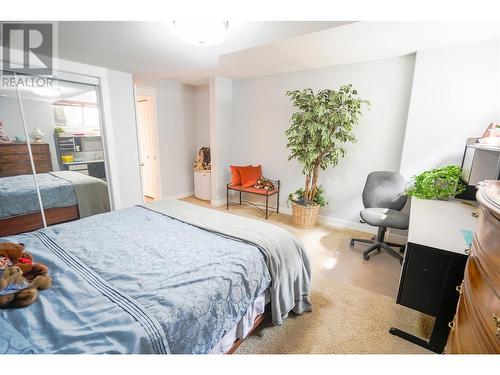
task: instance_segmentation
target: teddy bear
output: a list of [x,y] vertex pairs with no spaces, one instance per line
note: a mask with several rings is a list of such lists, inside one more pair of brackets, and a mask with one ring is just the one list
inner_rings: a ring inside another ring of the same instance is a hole
[[[47,267],[41,264],[33,263],[33,257],[28,253],[24,251],[24,245],[11,243],[0,243],[0,308],[21,307],[25,307],[30,305],[35,302],[38,296],[38,290],[42,290],[50,288],[52,284],[52,280],[48,273]],[[28,271],[25,275],[23,271],[23,268]]]
[[0,257],[5,257],[10,259],[13,264],[12,265],[19,267],[23,273],[29,272],[32,268],[31,263],[27,260],[25,258],[21,259],[25,249],[24,244],[20,244],[9,242],[0,243]]
[[[37,275],[30,283],[25,279],[20,268],[16,266],[10,266],[3,270],[2,276],[0,280],[0,309],[15,307],[26,307],[35,302],[38,296],[38,290],[42,290],[50,288],[52,284],[52,280],[50,276],[46,275]],[[13,288],[11,291],[6,291],[9,287]],[[3,291],[9,294],[2,294]]]
[[38,275],[44,275],[48,273],[48,269],[45,265],[38,263],[33,263],[33,258],[31,254],[25,251],[24,244],[20,243],[4,242],[6,243],[0,243],[0,257],[5,257],[11,259],[12,265],[20,268],[25,278],[31,281]]
[[196,171],[210,170],[211,169],[211,165],[210,148],[206,147],[202,147],[199,151],[196,158],[195,162],[193,165],[193,170]]
[[24,281],[23,274],[20,268],[15,266],[10,266],[4,269],[3,272],[2,276],[0,279],[0,290],[2,290],[6,289],[9,285],[14,284],[20,283]]

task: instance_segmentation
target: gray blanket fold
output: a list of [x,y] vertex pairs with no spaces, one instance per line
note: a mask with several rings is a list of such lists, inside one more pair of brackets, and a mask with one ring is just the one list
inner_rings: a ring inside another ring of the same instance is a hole
[[110,211],[110,204],[107,184],[100,179],[72,171],[58,171],[54,172],[49,172],[53,175],[68,181],[72,184],[76,195],[79,213],[79,217],[83,218],[97,214],[108,212]]
[[271,301],[272,319],[274,324],[281,325],[291,311],[300,314],[311,311],[312,307],[308,297],[311,284],[311,266],[308,256],[302,243],[287,231],[275,225],[202,207],[176,200],[161,200],[143,205],[144,207],[157,212],[201,228],[239,239],[256,245],[264,252],[272,279],[271,292]]

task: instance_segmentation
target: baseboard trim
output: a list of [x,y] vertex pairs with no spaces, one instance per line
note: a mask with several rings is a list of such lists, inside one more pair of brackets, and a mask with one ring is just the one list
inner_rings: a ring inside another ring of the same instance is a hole
[[191,196],[193,196],[194,192],[195,191],[188,191],[186,192],[177,194],[164,197],[160,198],[163,199],[180,199],[185,198]]
[[226,204],[226,200],[224,199],[222,200],[211,200],[210,202],[212,206],[221,206],[225,204]]
[[[377,228],[360,222],[353,222],[329,216],[319,215],[318,218],[318,222],[322,225],[340,229],[347,229],[359,231],[372,234],[377,234]],[[280,206],[280,213],[292,216],[292,211],[291,207],[285,206]],[[212,206],[221,206],[226,204],[226,199],[220,200],[211,200],[210,202]],[[400,239],[406,241],[407,237],[392,233],[391,234],[389,230],[389,235],[394,238]],[[177,199],[185,197],[184,196],[180,197],[175,198]],[[188,196],[193,194],[191,192]]]
[[377,233],[377,228],[368,225],[363,223],[357,222],[352,222],[345,220],[327,216],[319,215],[318,220],[321,224],[338,228],[345,229],[350,229],[369,233],[373,234]]
[[[348,229],[353,230],[360,231],[372,234],[376,234],[378,230],[377,228],[360,222],[351,222],[346,220],[324,215],[318,215],[318,222],[323,225],[335,228],[344,229]],[[289,207],[280,207],[280,212],[288,215],[292,215],[292,209]],[[406,241],[407,237],[391,233],[390,232],[390,236],[396,238]]]
[[[377,228],[372,227],[366,224],[352,222],[345,220],[329,216],[322,215],[318,215],[318,223],[327,226],[343,229],[348,229],[360,231],[368,233],[373,233],[373,234],[377,233]],[[280,207],[280,212],[288,215],[292,215],[292,209],[289,207]]]

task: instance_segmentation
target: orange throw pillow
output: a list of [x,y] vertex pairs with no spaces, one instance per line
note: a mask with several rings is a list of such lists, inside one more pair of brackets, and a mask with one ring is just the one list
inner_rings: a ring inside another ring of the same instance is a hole
[[241,179],[240,168],[247,167],[251,167],[251,165],[245,166],[231,166],[233,165],[230,166],[231,172],[231,185],[234,186],[241,185],[242,181]]
[[254,185],[256,184],[258,179],[262,177],[262,174],[261,165],[254,167],[251,166],[247,167],[240,167],[241,180],[241,184],[243,188],[249,187]]

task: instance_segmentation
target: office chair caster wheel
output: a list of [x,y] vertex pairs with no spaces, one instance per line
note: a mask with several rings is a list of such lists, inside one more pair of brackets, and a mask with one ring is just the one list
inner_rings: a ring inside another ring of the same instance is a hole
[[369,261],[370,256],[366,254],[363,254],[363,259],[367,261],[368,259]]
[[354,246],[354,242],[352,239],[350,242],[350,247],[353,247]]

